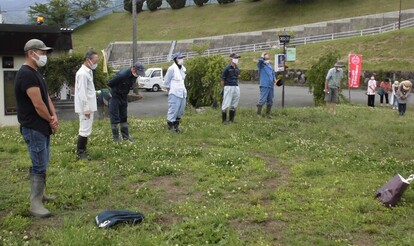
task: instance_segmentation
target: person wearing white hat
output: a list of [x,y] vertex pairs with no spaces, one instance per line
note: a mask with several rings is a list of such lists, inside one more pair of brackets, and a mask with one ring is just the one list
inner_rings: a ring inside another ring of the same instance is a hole
[[332,68],[328,71],[325,82],[325,88],[324,90],[325,94],[325,98],[327,110],[329,112],[330,105],[332,108],[333,114],[336,114],[336,105],[338,102],[339,96],[339,92],[341,88],[341,81],[343,78],[343,71],[342,67],[344,66],[342,61],[339,61],[334,64],[334,68]]
[[412,83],[408,80],[403,80],[399,85],[398,92],[397,90],[398,105],[398,109],[400,116],[403,116],[405,114],[406,110],[407,103],[410,96],[411,91],[412,87]]
[[164,81],[164,85],[168,92],[168,102],[167,125],[169,130],[178,133],[182,130],[179,127],[180,121],[185,109],[186,104],[187,92],[184,81],[186,77],[186,69],[183,64],[185,56],[178,52],[178,53],[173,54],[172,58],[174,62],[168,69],[165,76]]
[[33,216],[45,218],[52,215],[50,211],[44,207],[43,202],[52,200],[45,195],[46,177],[50,155],[50,135],[56,132],[58,128],[58,120],[54,106],[48,92],[47,84],[42,75],[38,70],[41,67],[45,66],[47,62],[47,53],[53,49],[46,46],[41,40],[35,39],[31,39],[24,45],[25,61],[17,73],[15,81],[15,93],[17,105],[17,118],[20,124],[20,131],[27,145],[29,152],[32,164],[29,170],[31,191],[30,192],[30,212]]
[[[240,99],[240,89],[238,85],[240,71],[238,67],[239,58],[242,58],[238,54],[234,53],[229,55],[230,62],[224,69],[221,78],[221,85],[223,89],[222,114],[222,123],[226,124],[229,122],[233,123],[235,118],[236,112],[237,107]],[[229,121],[227,121],[227,111],[229,111]]]

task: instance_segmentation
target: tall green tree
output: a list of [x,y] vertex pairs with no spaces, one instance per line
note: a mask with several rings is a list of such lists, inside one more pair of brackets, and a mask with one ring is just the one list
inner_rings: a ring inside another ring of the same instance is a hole
[[37,16],[44,16],[44,24],[51,25],[58,25],[62,27],[68,27],[72,25],[76,20],[73,15],[71,4],[66,0],[50,0],[47,4],[37,3],[29,7],[28,13],[34,23]]
[[172,9],[180,9],[185,7],[186,1],[187,0],[167,0],[168,4],[170,5]]
[[146,0],[147,6],[150,11],[154,11],[158,9],[162,4],[162,0]]
[[99,9],[103,8],[107,8],[110,2],[110,0],[72,0],[71,2],[72,8],[76,17],[80,19],[80,18],[84,19],[88,21]]
[[[124,10],[128,11],[128,12],[132,13],[132,1],[134,0],[124,0]],[[137,1],[137,5],[136,12],[138,13],[144,11],[142,10],[143,4],[145,0],[139,0]]]

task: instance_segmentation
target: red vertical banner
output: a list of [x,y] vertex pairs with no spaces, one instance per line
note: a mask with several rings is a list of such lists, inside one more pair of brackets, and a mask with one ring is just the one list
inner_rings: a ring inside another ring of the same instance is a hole
[[355,88],[359,87],[360,83],[360,79],[362,64],[362,55],[350,54],[349,55],[349,79],[348,86],[351,88]]

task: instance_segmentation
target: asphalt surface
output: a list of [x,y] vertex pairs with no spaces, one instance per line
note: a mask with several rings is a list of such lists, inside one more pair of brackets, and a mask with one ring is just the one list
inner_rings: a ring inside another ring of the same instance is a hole
[[[144,90],[140,90],[140,92],[143,97],[141,100],[129,103],[128,110],[129,116],[143,117],[148,116],[158,116],[167,114],[167,93],[163,91],[155,92],[148,92]],[[291,107],[309,107],[314,106],[312,94],[309,93],[308,87],[290,86],[285,86],[285,96],[284,105],[286,108]],[[240,84],[241,96],[239,104],[239,107],[255,109],[259,95],[259,88],[258,84]],[[366,105],[367,103],[367,97],[365,94],[365,90],[357,89],[353,89],[349,92],[347,89],[342,92],[348,98],[350,98],[351,103]],[[64,120],[77,119],[77,115],[73,111],[73,109],[58,110],[59,118]],[[282,87],[275,87],[274,108],[281,108],[282,104]],[[376,94],[375,103],[378,107],[379,104],[379,96]],[[410,100],[409,105],[414,104],[414,100]]]

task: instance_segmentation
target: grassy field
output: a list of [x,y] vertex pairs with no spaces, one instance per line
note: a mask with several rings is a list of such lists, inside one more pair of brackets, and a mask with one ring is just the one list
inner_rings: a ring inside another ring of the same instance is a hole
[[[46,206],[56,215],[48,219],[36,219],[28,216],[29,198],[28,168],[30,162],[26,147],[16,127],[0,127],[0,189],[0,244],[5,245],[306,245],[414,245],[414,191],[410,186],[398,206],[392,209],[381,206],[373,197],[376,190],[397,173],[405,177],[414,172],[412,145],[414,111],[410,107],[406,116],[400,117],[390,108],[371,108],[341,104],[335,117],[319,107],[293,108],[275,111],[272,119],[258,118],[251,109],[239,109],[235,124],[225,125],[220,124],[220,112],[210,109],[200,113],[188,108],[184,117],[182,134],[167,133],[164,117],[130,119],[131,133],[138,141],[132,144],[112,144],[109,119],[96,121],[89,143],[90,154],[95,158],[92,162],[76,161],[75,154],[78,121],[61,122],[61,128],[58,134],[52,137],[52,153],[48,176],[48,192],[57,196],[57,200]],[[98,229],[93,219],[99,212],[110,209],[126,209],[143,212],[146,217],[142,224],[133,226],[121,225],[109,230]]]
[[[346,0],[316,0],[301,4],[287,5],[278,0],[262,0],[257,2],[244,1],[236,3],[223,5],[210,5],[202,7],[189,7],[178,10],[166,9],[153,12],[145,11],[138,14],[137,22],[138,28],[138,40],[146,41],[157,40],[176,40],[234,33],[269,29],[337,19],[393,11],[397,11],[399,7],[399,1],[379,0]],[[90,47],[100,50],[108,46],[109,42],[120,41],[132,41],[132,18],[130,13],[115,13],[91,22],[76,29],[73,34],[74,48],[75,52],[83,53]],[[413,8],[414,0],[403,0],[402,9]]]

